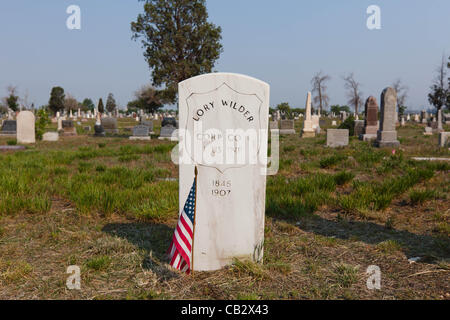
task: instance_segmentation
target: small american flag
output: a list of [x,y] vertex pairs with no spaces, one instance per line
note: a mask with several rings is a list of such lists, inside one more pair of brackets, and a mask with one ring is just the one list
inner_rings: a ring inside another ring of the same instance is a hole
[[178,223],[173,236],[173,239],[168,251],[170,260],[170,265],[179,270],[188,274],[192,268],[192,255],[194,232],[195,211],[196,193],[196,178],[195,176],[193,185],[191,189],[187,200],[184,206],[184,208],[179,217]]

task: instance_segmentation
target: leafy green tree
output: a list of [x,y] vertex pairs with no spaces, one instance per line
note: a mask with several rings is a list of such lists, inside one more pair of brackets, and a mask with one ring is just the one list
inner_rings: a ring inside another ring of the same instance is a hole
[[65,96],[64,89],[61,87],[53,87],[51,91],[49,103],[48,105],[51,111],[55,114],[59,111],[62,111],[64,108]]
[[446,78],[445,59],[446,58],[442,57],[442,61],[440,65],[437,69],[437,76],[434,81],[431,87],[431,91],[428,95],[428,99],[431,105],[432,105],[438,110],[439,110],[446,106],[448,107],[450,105],[449,102],[450,89],[448,83],[445,83]]
[[51,122],[49,118],[49,116],[45,108],[41,108],[41,109],[37,111],[37,119],[35,129],[36,137],[38,140],[42,140],[46,128]]
[[407,107],[403,105],[399,105],[398,108],[398,112],[400,116],[404,115],[407,108]]
[[98,112],[102,114],[103,112],[104,114],[104,105],[101,97],[99,100],[99,101],[97,109],[98,109]]
[[221,28],[207,21],[208,15],[204,0],[139,0],[145,1],[144,10],[131,25],[134,40],[141,38],[142,44],[145,50],[144,55],[149,66],[152,71],[152,84],[157,87],[164,86],[163,96],[171,102],[175,104],[178,83],[193,76],[211,72],[222,51],[221,38]]
[[283,115],[288,119],[290,119],[292,114],[292,111],[289,104],[286,102],[284,102],[277,105],[277,109],[280,111],[281,115]]
[[94,111],[95,107],[95,105],[93,101],[89,98],[85,98],[81,104],[82,106],[83,111],[89,111],[87,110]]
[[107,111],[112,113],[113,112],[114,112],[117,106],[116,102],[112,93],[109,93],[108,98],[107,96],[106,109]]
[[19,98],[17,94],[16,95],[17,89],[17,88],[13,86],[8,86],[7,91],[8,91],[8,95],[5,99],[6,104],[8,107],[10,109],[15,112],[16,111],[19,109],[19,102],[18,104]]
[[348,129],[349,131],[349,135],[352,136],[354,135],[354,131],[355,119],[353,116],[348,116],[346,120],[339,125],[338,129]]
[[330,107],[330,112],[335,113],[337,115],[342,111],[346,111],[344,112],[350,113],[350,108],[346,105],[342,106],[338,105],[334,105]]
[[293,113],[295,113],[299,115],[301,114],[305,114],[306,110],[305,108],[292,108],[291,111]]

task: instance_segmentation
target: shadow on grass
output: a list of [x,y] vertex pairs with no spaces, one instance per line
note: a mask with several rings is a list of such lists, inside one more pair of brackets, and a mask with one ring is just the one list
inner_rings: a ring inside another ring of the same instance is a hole
[[164,224],[140,223],[116,223],[108,224],[103,227],[102,231],[110,235],[122,238],[135,245],[145,252],[145,257],[142,263],[142,267],[153,272],[163,279],[168,279],[176,277],[179,277],[179,274],[169,269],[165,263],[168,263],[167,250],[171,242],[173,234],[173,229]]
[[329,220],[316,216],[312,216],[309,218],[300,219],[300,228],[305,231],[328,237],[334,237],[340,239],[361,241],[373,245],[377,245],[385,241],[394,241],[401,246],[401,250],[408,258],[413,257],[421,257],[423,262],[434,263],[442,259],[446,260],[450,259],[450,238],[442,235],[434,237],[429,235],[425,235],[415,234],[408,231],[392,229],[372,222],[347,220],[337,221]]

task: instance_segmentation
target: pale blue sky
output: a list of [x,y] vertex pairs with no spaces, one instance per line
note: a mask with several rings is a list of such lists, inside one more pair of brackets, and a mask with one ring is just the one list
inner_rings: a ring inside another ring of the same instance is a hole
[[[361,83],[364,96],[374,95],[378,99],[383,88],[389,85],[398,77],[409,87],[408,107],[417,110],[428,106],[427,94],[443,52],[450,56],[450,1],[446,0],[339,0],[300,1],[296,0],[207,0],[211,22],[222,27],[224,52],[216,66],[216,71],[243,73],[260,79],[271,84],[271,106],[287,101],[294,107],[304,107],[307,90],[311,89],[310,80],[315,72],[322,70],[332,76],[329,86],[330,104],[345,104],[347,100],[341,76],[352,71]],[[140,43],[131,40],[130,22],[142,11],[143,3],[135,0],[1,0],[0,5],[0,97],[6,95],[6,86],[12,84],[17,86],[22,97],[28,92],[29,100],[39,106],[48,102],[50,90],[53,86],[60,85],[79,100],[89,97],[95,101],[112,91],[121,106],[125,106],[139,87],[150,82],[150,72],[142,54]],[[81,7],[82,30],[67,30],[66,25],[66,8],[73,3]],[[382,30],[369,31],[366,27],[366,8],[372,4],[380,6]]]

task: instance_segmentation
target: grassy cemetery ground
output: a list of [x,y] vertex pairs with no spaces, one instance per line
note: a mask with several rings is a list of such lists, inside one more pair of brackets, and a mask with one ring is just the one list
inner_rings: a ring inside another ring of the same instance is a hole
[[[401,147],[393,156],[391,149],[376,149],[352,137],[348,147],[337,149],[325,149],[325,130],[316,138],[300,139],[299,134],[280,137],[280,172],[267,180],[265,250],[264,265],[239,261],[224,270],[185,276],[169,269],[165,255],[178,217],[178,169],[171,161],[170,153],[175,144],[154,139],[150,142],[134,142],[126,138],[135,122],[119,120],[120,135],[116,137],[96,138],[83,132],[82,126],[78,126],[79,137],[62,137],[59,142],[40,142],[24,151],[0,153],[0,299],[332,299],[450,299],[450,162],[420,162],[411,160],[412,156],[435,157],[450,157],[449,150],[437,148],[437,135],[422,136],[423,127],[411,124],[398,129]],[[66,286],[66,268],[70,265],[81,266],[81,290],[68,290]],[[381,268],[381,290],[368,290],[366,270],[372,264]],[[0,138],[0,145],[13,144],[8,138]],[[300,133],[301,123],[296,122],[296,130]],[[420,257],[416,263],[407,260]]]

